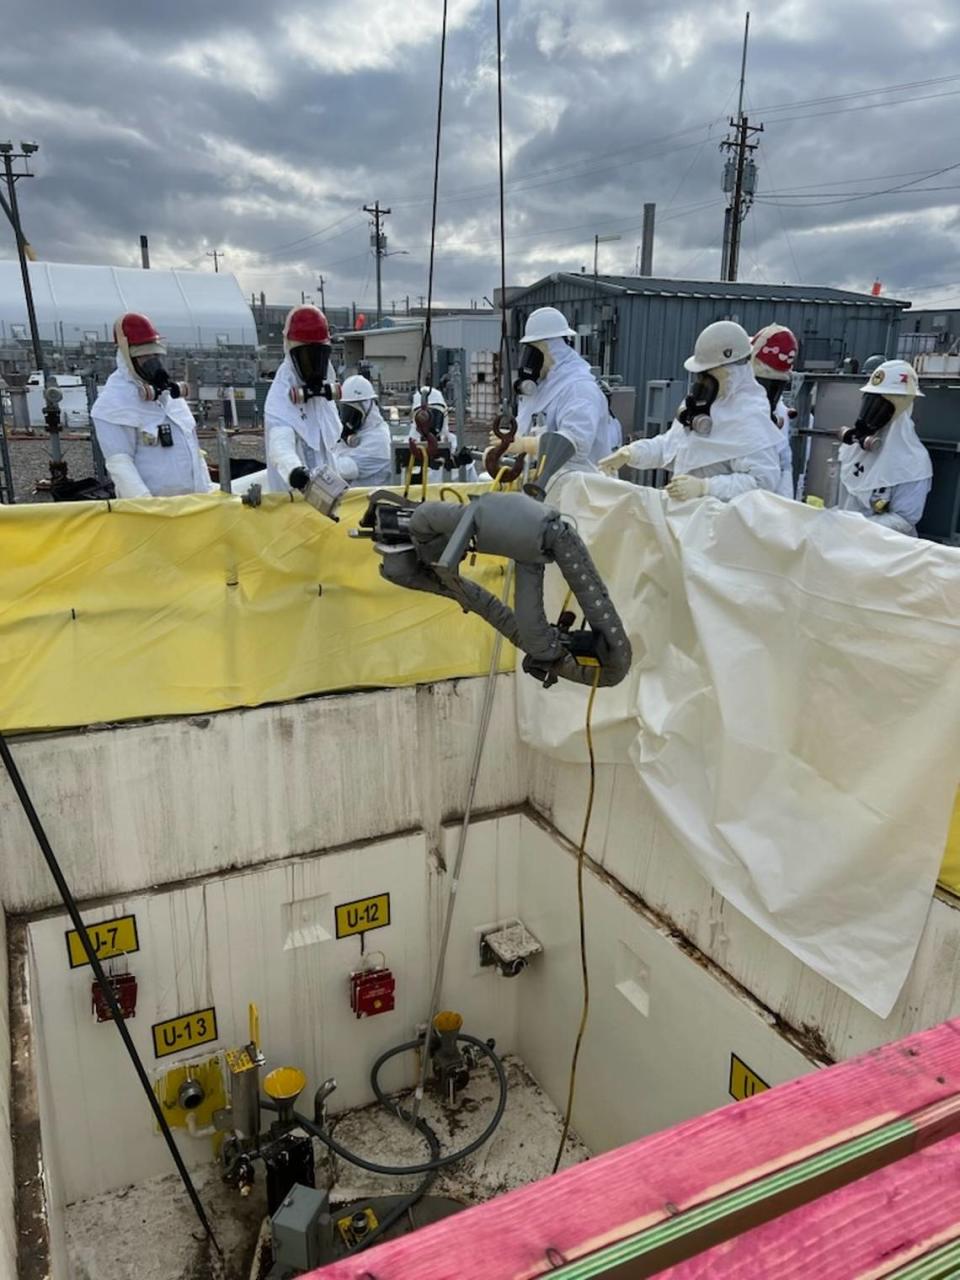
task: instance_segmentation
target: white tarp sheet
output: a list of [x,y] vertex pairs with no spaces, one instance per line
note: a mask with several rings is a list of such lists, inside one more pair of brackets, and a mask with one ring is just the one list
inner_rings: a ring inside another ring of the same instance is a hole
[[[759,491],[725,505],[712,499],[677,505],[660,492],[577,473],[559,481],[550,498],[574,519],[611,591],[634,645],[634,669],[620,687],[598,691],[593,724],[598,762],[632,763],[664,820],[717,891],[798,958],[879,1015],[888,1016],[907,975],[929,910],[960,773],[960,550],[900,536],[846,512],[817,510]],[[547,691],[528,678],[519,681],[520,735],[533,747],[566,760],[585,761],[586,690],[563,682]]]

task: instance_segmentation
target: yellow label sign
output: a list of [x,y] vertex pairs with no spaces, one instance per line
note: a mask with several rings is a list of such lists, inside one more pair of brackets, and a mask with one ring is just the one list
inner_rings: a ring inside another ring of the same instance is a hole
[[736,1100],[743,1100],[767,1089],[771,1087],[754,1072],[735,1054],[731,1054],[729,1085],[729,1093]]
[[390,924],[390,893],[384,893],[342,904],[335,908],[337,939],[384,927]]
[[162,1058],[177,1053],[186,1053],[199,1046],[217,1040],[218,1036],[216,1013],[214,1006],[199,1011],[169,1019],[153,1025],[152,1032],[156,1058]]
[[[127,915],[86,926],[86,933],[92,944],[98,959],[103,960],[139,951],[139,944],[135,915]],[[65,933],[70,969],[77,968],[89,964],[79,931],[69,930]]]

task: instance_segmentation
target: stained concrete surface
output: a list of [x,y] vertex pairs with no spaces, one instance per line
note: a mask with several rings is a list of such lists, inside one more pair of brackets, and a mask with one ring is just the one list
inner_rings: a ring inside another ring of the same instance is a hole
[[[213,1164],[194,1175],[197,1188],[226,1258],[222,1266],[208,1245],[190,1203],[175,1173],[67,1207],[66,1229],[74,1280],[247,1280],[266,1206],[261,1165],[252,1195],[245,1200],[223,1184]],[[563,1118],[518,1058],[505,1055],[509,1099],[501,1124],[488,1142],[461,1163],[439,1174],[429,1194],[448,1197],[465,1205],[474,1204],[548,1175],[552,1170]],[[383,1164],[419,1163],[425,1158],[425,1143],[376,1104],[336,1115],[331,1122],[336,1141],[360,1155]],[[467,1145],[484,1130],[496,1106],[497,1086],[493,1070],[482,1066],[476,1069],[455,1110],[449,1111],[430,1093],[426,1096],[421,1113],[437,1134],[444,1152]],[[369,1175],[328,1152],[317,1143],[317,1185],[330,1187],[333,1207],[357,1199],[412,1189],[421,1179]],[[590,1152],[574,1133],[570,1133],[562,1168],[589,1158]]]

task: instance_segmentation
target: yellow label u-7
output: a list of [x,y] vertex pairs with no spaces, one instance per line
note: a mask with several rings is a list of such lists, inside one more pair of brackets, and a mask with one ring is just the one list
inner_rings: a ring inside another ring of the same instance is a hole
[[[135,916],[131,914],[87,925],[86,932],[98,959],[103,960],[139,951],[139,943]],[[89,963],[79,931],[69,930],[65,933],[70,969],[77,968]]]

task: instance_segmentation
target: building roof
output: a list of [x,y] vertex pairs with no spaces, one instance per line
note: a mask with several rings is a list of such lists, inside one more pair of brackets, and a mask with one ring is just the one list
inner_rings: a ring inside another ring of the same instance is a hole
[[[227,272],[201,272],[39,262],[28,265],[42,341],[82,343],[95,333],[100,341],[112,341],[114,321],[127,310],[146,313],[165,340],[172,346],[210,347],[257,344],[256,328],[252,312],[235,276]],[[27,325],[27,315],[18,261],[4,260],[0,262],[0,338],[10,340],[12,325]]]
[[[640,296],[671,296],[720,299],[756,299],[866,306],[904,310],[912,305],[907,301],[813,285],[762,284],[741,281],[737,282],[669,279],[652,277],[599,275],[595,282],[607,292]],[[594,277],[588,274],[554,273],[529,286],[510,300],[512,305],[522,304],[528,294],[548,284],[575,284],[589,288],[593,286]]]

